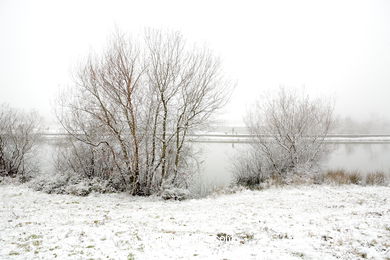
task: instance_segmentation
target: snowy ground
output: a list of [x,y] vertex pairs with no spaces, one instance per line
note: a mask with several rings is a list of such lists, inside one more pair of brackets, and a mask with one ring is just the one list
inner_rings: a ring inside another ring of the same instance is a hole
[[331,259],[335,258],[350,259],[365,258],[390,259],[390,187],[370,187],[348,186],[339,187],[315,186],[276,188],[263,191],[244,191],[237,194],[219,196],[205,199],[182,201],[162,201],[157,198],[133,198],[123,194],[93,195],[86,197],[77,197],[66,195],[50,195],[30,190],[22,186],[0,186],[0,259],[178,259]]

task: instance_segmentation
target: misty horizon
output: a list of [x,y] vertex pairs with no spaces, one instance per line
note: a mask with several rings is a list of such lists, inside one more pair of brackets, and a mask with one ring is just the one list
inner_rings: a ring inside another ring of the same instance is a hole
[[[168,5],[152,1],[131,4],[124,1],[105,2],[99,1],[78,3],[74,1],[61,2],[45,1],[29,2],[1,1],[0,6],[0,54],[2,58],[0,62],[0,102],[24,109],[35,109],[50,122],[55,121],[53,110],[58,93],[61,89],[74,85],[73,77],[75,69],[92,52],[99,53],[106,45],[111,34],[118,28],[136,38],[147,28],[157,28],[181,32],[188,42],[207,46],[220,58],[226,75],[237,85],[227,106],[216,117],[228,125],[243,125],[242,119],[249,107],[266,92],[273,92],[281,86],[288,88],[304,89],[313,96],[327,96],[335,100],[335,113],[342,118],[350,118],[354,121],[367,122],[373,118],[389,122],[390,103],[387,99],[390,95],[390,25],[390,3],[386,1],[295,1],[249,2],[244,5],[231,1],[220,3],[200,2],[189,4],[173,1]],[[130,9],[138,11],[130,15],[126,12]],[[88,11],[91,5],[94,12]]]

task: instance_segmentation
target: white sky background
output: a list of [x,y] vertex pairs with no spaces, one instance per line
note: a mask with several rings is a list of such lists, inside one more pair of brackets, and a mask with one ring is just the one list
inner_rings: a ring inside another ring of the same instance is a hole
[[189,42],[205,44],[221,57],[227,76],[238,84],[222,118],[234,123],[240,121],[248,106],[264,91],[276,89],[281,85],[288,87],[305,87],[310,94],[333,96],[336,100],[336,113],[362,120],[374,117],[390,119],[390,1],[357,0],[313,1],[274,1],[128,1],[28,1],[0,0],[0,102],[6,102],[13,106],[36,109],[46,117],[52,117],[52,102],[60,88],[71,84],[71,72],[82,59],[87,56],[90,50],[98,50],[104,46],[109,35],[116,27],[137,37],[146,27],[177,30],[181,31]]

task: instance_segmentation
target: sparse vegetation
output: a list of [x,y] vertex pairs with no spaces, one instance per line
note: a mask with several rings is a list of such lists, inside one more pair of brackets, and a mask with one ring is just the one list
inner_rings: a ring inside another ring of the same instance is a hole
[[[347,184],[351,184],[351,179],[349,173],[344,170],[340,169],[336,170],[331,170],[327,171],[324,175],[324,179],[325,183],[330,184],[335,184],[340,185]],[[356,175],[355,173],[354,176]]]
[[20,255],[20,253],[16,251],[10,251],[9,254],[9,256],[15,256]]
[[368,173],[364,176],[364,174],[360,172],[356,171],[347,171],[343,169],[338,169],[336,170],[329,170],[316,176],[314,179],[314,183],[319,184],[329,184],[344,185],[348,184],[363,185],[386,185],[386,177],[385,173],[380,171]]
[[352,171],[354,172],[350,172],[349,175],[350,183],[353,184],[357,184],[355,185],[361,184],[363,179],[361,173],[357,171]]
[[369,185],[385,185],[385,182],[386,180],[384,172],[378,171],[376,172],[372,172],[367,174],[366,179],[366,184]]
[[129,253],[127,257],[127,260],[135,260],[135,256],[131,253]]
[[274,187],[291,184],[297,185],[302,184],[311,184],[311,183],[320,185],[324,184],[333,185],[387,185],[388,181],[388,177],[383,171],[370,172],[366,174],[359,171],[348,171],[344,169],[337,169],[333,170],[329,170],[308,176],[307,175],[303,176],[295,175],[289,176],[292,177],[288,181],[284,178],[279,177],[278,175],[274,175],[270,177],[261,179],[261,181],[257,180],[254,175],[250,175],[245,178],[249,179],[245,179],[243,175],[240,175],[240,179],[236,179],[236,183],[242,186],[247,187],[253,189],[260,189],[270,187]]

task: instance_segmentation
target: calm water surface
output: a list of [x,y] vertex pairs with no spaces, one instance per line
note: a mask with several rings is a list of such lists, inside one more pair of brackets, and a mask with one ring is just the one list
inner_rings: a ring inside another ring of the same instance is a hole
[[[352,144],[331,144],[332,151],[328,157],[322,163],[324,169],[336,169],[341,168],[349,170],[358,170],[364,173],[377,170],[384,171],[390,175],[390,143],[377,144],[379,143],[365,144],[350,143]],[[232,178],[231,167],[234,160],[238,154],[246,148],[247,144],[215,143],[193,143],[194,147],[200,151],[199,157],[201,177],[205,182],[217,185],[225,185],[231,182]],[[56,142],[51,141],[41,143],[41,147],[39,156],[40,160],[41,170],[48,173],[53,172],[53,164],[56,153]]]
[[[329,155],[322,163],[322,167],[325,169],[336,169],[357,170],[363,173],[374,171],[383,171],[390,175],[390,143],[376,144],[362,144],[352,143],[350,144],[334,144],[330,145],[331,151]],[[203,176],[211,182],[220,185],[225,184],[230,182],[232,177],[231,168],[232,161],[233,161],[237,154],[245,148],[246,144],[210,143],[205,144],[199,144],[199,145],[203,151],[202,162]]]

